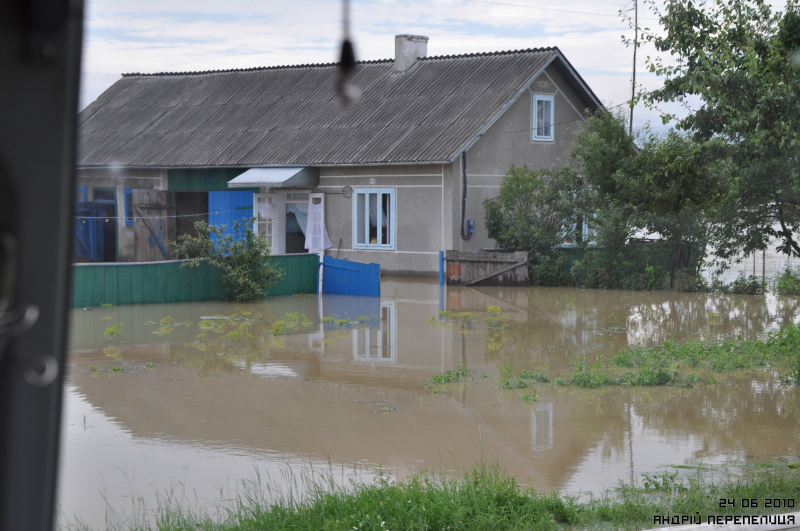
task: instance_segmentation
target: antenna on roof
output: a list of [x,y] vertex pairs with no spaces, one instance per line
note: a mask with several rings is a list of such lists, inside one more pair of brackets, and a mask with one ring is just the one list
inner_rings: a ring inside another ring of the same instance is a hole
[[346,107],[361,94],[357,87],[347,86],[347,81],[354,71],[356,66],[356,62],[353,45],[350,39],[349,22],[349,0],[343,0],[343,38],[339,66],[339,73],[336,84],[337,93],[343,105]]

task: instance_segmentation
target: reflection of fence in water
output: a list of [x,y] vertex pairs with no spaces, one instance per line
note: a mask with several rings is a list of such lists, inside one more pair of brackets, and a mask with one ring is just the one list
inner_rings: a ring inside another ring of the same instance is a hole
[[444,310],[458,313],[462,312],[485,313],[490,306],[499,306],[503,312],[503,316],[514,322],[527,322],[528,299],[530,292],[529,288],[505,288],[487,287],[483,288],[459,287],[448,286],[445,290],[444,301]]

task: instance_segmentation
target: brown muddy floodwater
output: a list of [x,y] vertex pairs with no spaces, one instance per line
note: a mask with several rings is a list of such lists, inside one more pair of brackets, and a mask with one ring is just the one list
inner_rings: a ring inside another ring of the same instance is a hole
[[[129,514],[146,505],[155,506],[171,494],[177,502],[195,506],[214,503],[244,480],[270,482],[286,492],[301,489],[296,478],[310,470],[328,473],[337,482],[370,478],[378,467],[400,479],[420,471],[449,471],[471,466],[482,457],[496,460],[521,483],[575,494],[594,492],[665,470],[667,466],[766,459],[800,454],[800,390],[771,381],[762,371],[717,375],[718,383],[689,389],[668,387],[587,389],[540,384],[535,388],[539,400],[529,405],[522,398],[523,390],[499,390],[500,365],[508,363],[516,371],[546,368],[550,377],[569,377],[579,356],[609,358],[627,344],[751,335],[800,319],[800,306],[795,298],[538,288],[450,288],[442,293],[435,281],[390,279],[381,282],[382,298],[287,296],[256,304],[210,303],[129,306],[73,310],[58,501],[63,523],[78,520],[102,529],[110,513]],[[424,380],[465,363],[473,379],[465,383],[425,388]],[[483,320],[490,305],[500,307],[509,324],[504,328],[488,328]],[[475,313],[466,323],[439,319],[440,310]]]

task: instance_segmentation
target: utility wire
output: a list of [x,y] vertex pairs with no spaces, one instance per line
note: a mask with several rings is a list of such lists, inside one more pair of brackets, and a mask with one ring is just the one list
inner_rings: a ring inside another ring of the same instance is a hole
[[[150,220],[184,218],[206,216],[213,214],[220,214],[236,212],[241,212],[241,210],[236,210],[220,211],[201,213],[178,215],[150,216],[121,216],[128,220]],[[81,216],[77,215],[72,217],[76,220],[100,220],[106,219],[106,221],[119,219],[119,216]]]
[[[563,9],[543,7],[526,5],[492,1],[488,0],[464,0],[469,2],[504,6],[534,9],[558,12],[562,12],[576,14],[582,14],[596,16],[610,17],[619,18],[619,14],[612,14]],[[640,17],[641,20],[646,20],[657,21],[658,19]]]

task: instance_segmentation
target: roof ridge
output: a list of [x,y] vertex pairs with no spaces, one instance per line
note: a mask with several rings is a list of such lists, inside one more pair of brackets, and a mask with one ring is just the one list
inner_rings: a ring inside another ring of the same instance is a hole
[[[231,69],[223,69],[200,71],[145,73],[123,73],[121,77],[195,76],[239,72],[251,72],[288,69],[315,68],[334,67],[339,66],[339,61],[329,63],[311,63],[295,65],[281,65]],[[427,61],[478,57],[487,56],[513,55],[517,54],[558,51],[557,47],[542,47],[534,48],[489,52],[480,52],[422,57],[418,59]],[[380,59],[376,60],[369,60],[357,61],[356,65],[367,64],[393,63],[395,59]]]
[[[168,72],[148,73],[126,73],[120,74],[124,77],[133,77],[182,76],[205,75],[222,73],[245,72],[264,71],[271,70],[331,67],[339,66],[340,62],[332,62],[330,63],[312,63],[293,65],[280,65],[231,69],[223,69],[200,71]],[[367,60],[357,61],[356,64],[371,64],[388,63],[393,62],[393,59],[381,59],[377,60]]]
[[435,60],[448,59],[467,58],[483,56],[489,56],[510,55],[527,53],[548,52],[560,51],[557,47],[549,46],[551,47],[527,48],[529,49],[510,50],[490,52],[477,52],[460,54],[433,56],[420,57],[419,60]]

